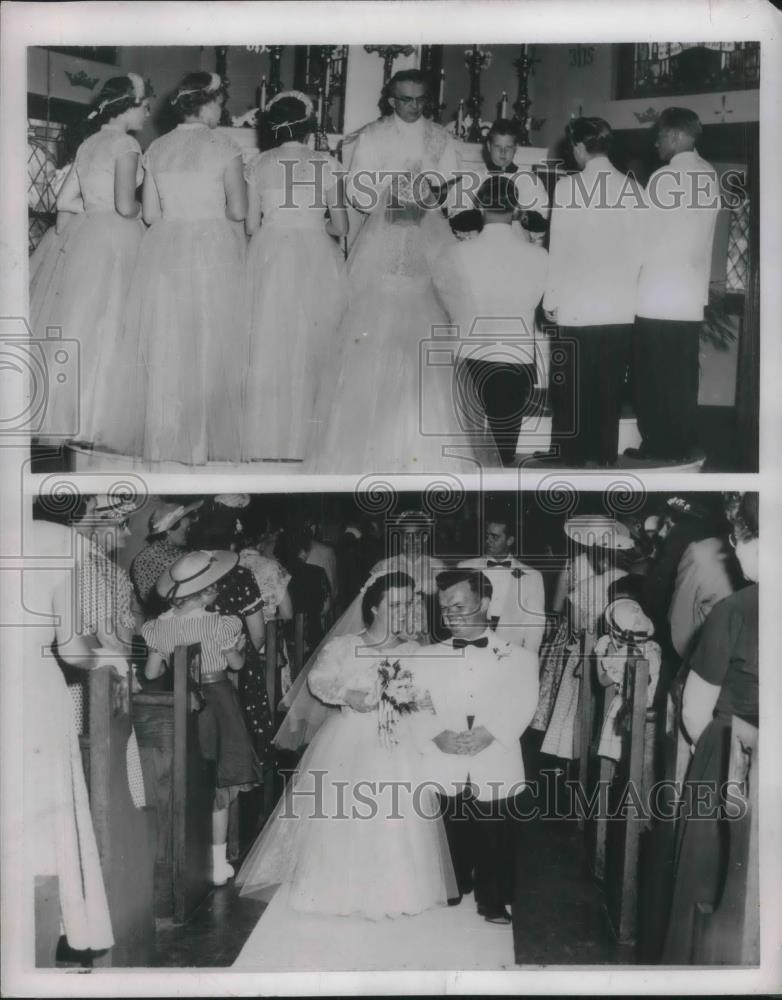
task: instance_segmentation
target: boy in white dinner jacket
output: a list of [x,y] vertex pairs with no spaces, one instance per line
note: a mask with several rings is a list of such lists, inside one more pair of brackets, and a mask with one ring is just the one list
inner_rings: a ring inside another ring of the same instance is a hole
[[415,662],[416,685],[430,695],[434,712],[421,720],[420,749],[424,757],[423,774],[444,789],[441,801],[451,854],[461,895],[474,889],[478,913],[493,923],[507,924],[511,920],[505,906],[512,901],[514,845],[521,823],[510,824],[508,816],[518,816],[530,808],[525,793],[525,774],[519,741],[536,710],[538,695],[537,656],[532,652],[499,639],[489,628],[488,611],[493,590],[487,578],[476,570],[460,569],[441,572],[436,579],[444,621],[453,636],[430,649]]

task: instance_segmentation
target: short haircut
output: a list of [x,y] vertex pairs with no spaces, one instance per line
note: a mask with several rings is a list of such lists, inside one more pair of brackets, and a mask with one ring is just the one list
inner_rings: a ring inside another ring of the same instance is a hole
[[482,183],[477,193],[477,200],[482,209],[489,212],[506,213],[511,213],[518,208],[518,201],[515,184],[512,178],[504,174],[493,174]]
[[490,510],[485,513],[485,525],[496,524],[502,525],[505,528],[506,534],[515,537],[516,533],[516,528],[515,521],[510,512],[498,509],[496,510]]
[[427,74],[417,69],[409,69],[399,71],[393,75],[389,81],[383,86],[378,104],[382,115],[392,115],[394,110],[389,100],[394,97],[394,91],[396,84],[410,82],[424,86],[427,97],[432,93],[431,82]]
[[613,135],[611,127],[604,119],[596,117],[582,117],[571,120],[566,129],[567,137],[572,147],[582,142],[589,154],[607,154],[611,146]]
[[362,618],[366,626],[371,624],[374,618],[372,610],[389,590],[393,588],[414,588],[415,584],[413,578],[402,572],[396,572],[379,576],[369,585],[364,593],[361,606]]
[[451,230],[455,233],[466,233],[475,232],[480,233],[483,228],[483,218],[481,212],[476,209],[468,209],[457,214],[449,219]]
[[492,584],[486,575],[478,569],[456,569],[443,571],[436,576],[436,584],[440,592],[462,583],[468,583],[471,591],[479,600],[486,598],[491,599],[493,592]]
[[518,125],[510,119],[499,118],[493,123],[486,137],[486,142],[491,142],[495,136],[511,136],[517,145],[519,142]]
[[694,142],[698,141],[702,133],[702,125],[697,114],[690,109],[679,107],[669,107],[662,111],[656,123],[655,129],[657,133],[666,130],[679,131],[683,132],[692,138]]

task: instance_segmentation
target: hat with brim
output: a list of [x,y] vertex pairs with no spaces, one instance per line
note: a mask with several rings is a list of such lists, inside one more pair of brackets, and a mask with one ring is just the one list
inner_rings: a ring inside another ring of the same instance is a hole
[[156,584],[157,594],[169,601],[184,598],[199,593],[221,579],[236,566],[239,560],[238,554],[228,551],[197,550],[185,554],[178,559],[161,575]]
[[634,542],[629,530],[623,523],[605,515],[577,515],[565,521],[564,530],[567,536],[572,540],[583,546],[591,546],[619,551],[631,550],[634,546]]
[[152,514],[149,521],[149,533],[155,535],[164,533],[172,528],[188,514],[200,508],[203,504],[203,499],[186,504],[166,503],[157,508]]
[[[617,637],[641,639],[653,636],[655,631],[653,623],[643,611],[639,603],[631,598],[623,597],[615,600],[609,604],[604,613],[606,624],[611,633]],[[634,620],[638,619],[639,613],[643,620],[643,628],[633,627]]]
[[95,504],[85,519],[89,520],[112,521],[120,522],[124,521],[141,508],[143,501],[135,496],[129,495],[114,496],[107,494],[97,494],[95,498]]

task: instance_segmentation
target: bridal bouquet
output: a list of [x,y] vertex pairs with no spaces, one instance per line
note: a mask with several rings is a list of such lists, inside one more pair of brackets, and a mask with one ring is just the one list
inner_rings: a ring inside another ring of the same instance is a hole
[[378,667],[377,690],[378,732],[381,742],[386,746],[397,744],[396,727],[402,715],[418,711],[419,694],[414,686],[411,671],[402,668],[399,659],[392,663],[388,660],[382,660]]

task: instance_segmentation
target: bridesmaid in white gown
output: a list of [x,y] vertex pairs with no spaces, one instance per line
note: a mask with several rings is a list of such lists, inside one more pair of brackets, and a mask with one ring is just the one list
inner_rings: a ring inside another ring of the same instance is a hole
[[[378,709],[378,668],[384,662],[392,665],[402,657],[409,657],[404,666],[413,666],[418,645],[401,639],[413,594],[413,579],[397,572],[376,578],[363,594],[362,605],[366,627],[360,634],[339,636],[328,645],[307,678],[313,695],[332,707],[302,759],[298,771],[237,876],[242,895],[268,896],[270,888],[285,885],[289,906],[301,912],[379,919],[414,914],[445,903],[457,893],[441,819],[433,796],[424,785],[419,801],[412,792],[426,777],[419,773],[415,729],[417,712],[400,716],[391,742],[383,737]],[[424,693],[418,693],[420,712],[428,712]],[[399,783],[393,788],[376,784],[381,782]]]
[[79,341],[79,379],[77,392],[54,394],[40,436],[54,435],[94,441],[106,375],[115,365],[129,287],[144,230],[135,193],[142,180],[141,148],[131,133],[141,129],[150,111],[144,82],[135,72],[106,81],[87,119],[99,129],[82,142],[57,196],[57,232],[46,236],[31,262],[30,308],[31,326],[38,337],[43,337],[47,326],[62,327],[63,337]]
[[245,237],[241,224],[248,208],[240,147],[217,131],[227,88],[218,73],[198,72],[185,76],[172,101],[182,120],[175,129],[152,142],[144,157],[143,218],[151,227],[145,235],[129,295],[121,350],[96,443],[109,450],[147,460],[202,464],[211,460],[238,461],[243,387],[248,359],[244,289]]
[[345,236],[348,224],[339,164],[326,153],[314,151],[306,145],[306,138],[315,128],[312,103],[304,93],[286,90],[269,102],[262,122],[267,148],[247,170],[249,204],[246,226],[250,239],[247,268],[250,321],[250,361],[243,419],[242,459],[247,460],[268,459],[303,460],[317,385],[324,385],[334,349],[335,333],[345,305],[344,260],[336,238]]

